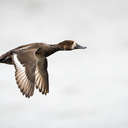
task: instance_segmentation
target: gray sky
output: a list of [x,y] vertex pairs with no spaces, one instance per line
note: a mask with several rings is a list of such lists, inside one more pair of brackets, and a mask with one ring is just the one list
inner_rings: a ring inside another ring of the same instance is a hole
[[37,127],[40,128],[44,127],[51,128],[63,128],[67,127],[74,128],[128,128],[128,77],[128,69],[127,67],[128,63],[127,59],[128,53],[128,6],[127,8],[128,2],[124,0],[52,0],[8,0],[0,0],[0,55],[7,51],[20,45],[21,45],[33,42],[44,42],[54,44],[66,39],[71,39],[76,41],[80,44],[88,47],[88,50],[79,50],[68,52],[59,52],[49,57],[49,66],[48,68],[50,80],[50,93],[46,96],[41,95],[37,90],[31,99],[26,99],[20,92],[16,84],[14,76],[14,67],[2,64],[0,66],[1,73],[0,82],[1,80],[0,89],[0,127],[5,128],[24,128],[29,127],[33,128]]

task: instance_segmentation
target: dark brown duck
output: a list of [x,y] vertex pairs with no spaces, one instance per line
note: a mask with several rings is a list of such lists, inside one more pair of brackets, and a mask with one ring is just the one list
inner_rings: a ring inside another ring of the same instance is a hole
[[47,57],[52,54],[58,51],[65,50],[83,49],[87,48],[77,44],[77,43],[71,40],[66,40],[57,44],[52,45],[43,43],[33,43],[21,46],[11,50],[1,56],[0,57],[0,63],[2,63],[14,65],[16,71],[15,72],[15,76],[17,84],[21,91],[23,95],[24,95],[27,97],[33,96],[35,86],[41,93],[46,95],[49,91],[49,84],[47,68]]

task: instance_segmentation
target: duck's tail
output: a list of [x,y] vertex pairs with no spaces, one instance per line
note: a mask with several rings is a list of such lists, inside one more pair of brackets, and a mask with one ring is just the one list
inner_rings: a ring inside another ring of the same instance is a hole
[[8,52],[0,56],[0,63],[10,64],[14,64],[13,63],[12,59],[11,54],[12,56],[11,52]]

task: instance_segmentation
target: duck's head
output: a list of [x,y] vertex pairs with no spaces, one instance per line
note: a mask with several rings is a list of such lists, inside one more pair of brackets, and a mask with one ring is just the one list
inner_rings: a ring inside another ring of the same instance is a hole
[[68,50],[81,49],[86,49],[88,47],[84,47],[76,43],[75,41],[71,40],[65,40],[63,41],[58,44],[60,49],[63,50]]

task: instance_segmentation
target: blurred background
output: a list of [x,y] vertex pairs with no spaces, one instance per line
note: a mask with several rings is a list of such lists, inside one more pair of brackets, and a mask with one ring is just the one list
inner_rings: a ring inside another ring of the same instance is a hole
[[16,84],[14,74],[15,71],[13,66],[2,64],[0,64],[0,128],[36,128],[67,128],[65,127],[74,128],[128,128],[128,62],[127,58],[128,54],[128,0],[0,0],[0,55],[15,47],[32,42],[42,42],[54,44],[67,39],[75,40],[80,44],[89,48],[85,50],[79,50],[67,52],[58,52],[48,58],[49,65],[48,69],[49,73],[50,89],[50,93],[46,96],[43,95],[36,90],[34,96],[29,99],[25,98],[20,92]]

